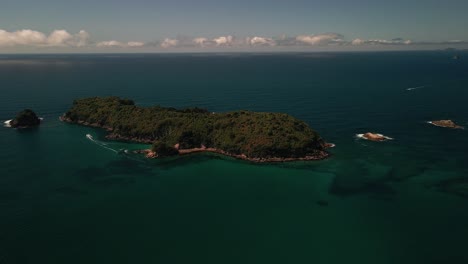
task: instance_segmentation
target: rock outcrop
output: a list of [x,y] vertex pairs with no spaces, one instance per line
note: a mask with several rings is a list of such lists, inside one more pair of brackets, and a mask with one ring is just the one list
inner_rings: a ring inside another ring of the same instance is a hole
[[448,128],[457,129],[464,129],[464,127],[458,125],[451,120],[438,120],[434,121],[430,121],[429,123],[435,126]]
[[39,117],[31,110],[29,109],[25,109],[17,114],[15,118],[9,122],[9,125],[14,128],[25,128],[36,127],[40,125],[41,121]]

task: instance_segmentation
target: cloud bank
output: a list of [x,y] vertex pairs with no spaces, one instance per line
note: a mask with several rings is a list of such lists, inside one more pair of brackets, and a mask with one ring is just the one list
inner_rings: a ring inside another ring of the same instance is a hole
[[276,41],[271,38],[262,37],[254,36],[256,37],[248,38],[247,37],[246,41],[249,45],[254,46],[275,46],[277,45]]
[[372,39],[368,40],[356,39],[351,42],[352,45],[367,45],[365,44],[372,45],[409,45],[413,43],[411,40],[405,40],[400,38],[396,38],[391,40],[379,39]]
[[296,42],[300,43],[313,46],[316,45],[325,45],[335,43],[342,43],[344,42],[343,37],[342,35],[334,33],[325,33],[327,34],[311,35],[301,35],[296,37]]
[[167,50],[181,48],[188,48],[192,49],[201,48],[247,48],[265,47],[269,48],[294,47],[302,47],[304,50],[312,47],[325,47],[329,46],[340,47],[350,47],[347,49],[352,49],[353,47],[398,46],[406,47],[420,45],[468,45],[468,42],[460,40],[450,40],[439,42],[420,42],[402,38],[386,39],[366,39],[356,38],[352,40],[346,40],[342,34],[335,33],[307,34],[289,37],[284,35],[279,37],[256,36],[240,37],[236,37],[228,34],[220,36],[212,37],[199,36],[194,38],[185,36],[173,38],[166,38],[160,41],[147,42],[133,41],[123,42],[115,40],[97,41],[93,41],[89,33],[84,30],[79,31],[78,33],[72,34],[63,29],[51,31],[48,35],[42,32],[29,29],[25,29],[11,32],[0,29],[0,48],[30,47],[43,48],[49,47],[64,48],[97,48],[101,49],[110,48],[119,48],[123,49],[134,48],[153,48]]
[[142,42],[137,42],[133,41],[125,43],[120,42],[118,41],[112,40],[110,41],[104,41],[96,43],[96,47],[102,48],[113,47],[125,48],[126,47],[142,47],[146,44]]
[[20,30],[12,32],[5,31],[0,29],[0,47],[28,46],[45,47],[82,47],[87,45],[90,37],[86,31],[82,30],[78,33],[73,35],[69,33],[65,30],[55,30],[48,35],[41,32],[28,29]]

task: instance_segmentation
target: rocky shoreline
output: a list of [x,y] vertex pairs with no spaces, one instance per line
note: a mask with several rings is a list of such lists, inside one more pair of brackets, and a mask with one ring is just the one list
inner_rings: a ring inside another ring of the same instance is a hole
[[[179,149],[179,156],[183,156],[198,153],[213,153],[237,159],[251,162],[256,163],[278,163],[283,162],[302,161],[323,160],[329,157],[330,155],[327,151],[317,151],[317,153],[313,155],[309,155],[304,157],[292,158],[277,157],[255,158],[250,158],[243,154],[235,154],[229,153],[225,151],[214,148],[194,148],[190,149]],[[157,153],[149,149],[135,151],[136,153],[145,154],[145,158],[158,158]]]
[[[322,160],[327,158],[331,155],[323,150],[318,151],[312,155],[301,157],[276,157],[254,158],[248,157],[243,154],[233,154],[219,149],[213,148],[199,147],[201,148],[183,149],[178,149],[179,156],[182,156],[197,153],[213,153],[255,163],[277,163],[282,162]],[[110,127],[102,126],[97,123],[91,123],[83,121],[79,121],[75,122],[64,116],[60,116],[59,119],[63,122],[104,129],[111,133],[105,136],[107,139],[114,140],[148,144],[152,144],[153,140],[148,139],[125,137],[111,132],[114,130]],[[146,158],[158,158],[158,154],[150,149],[136,150],[135,153],[144,154]],[[334,147],[334,144],[326,143],[326,147],[329,148]]]
[[243,154],[232,154],[219,149],[211,148],[207,148],[205,149],[189,149],[179,150],[179,155],[185,155],[200,152],[208,152],[215,153],[234,158],[251,162],[258,163],[276,163],[283,162],[302,161],[323,160],[329,157],[330,155],[327,151],[318,151],[315,154],[302,157],[293,158],[293,157],[289,158],[283,157],[276,157],[254,158],[250,158]]

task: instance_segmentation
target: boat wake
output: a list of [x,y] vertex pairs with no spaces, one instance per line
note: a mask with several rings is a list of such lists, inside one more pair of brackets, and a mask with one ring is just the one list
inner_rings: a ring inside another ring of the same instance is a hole
[[119,154],[123,155],[124,158],[133,160],[134,161],[142,163],[146,163],[145,162],[139,159],[132,157],[131,153],[132,152],[127,149],[116,149],[109,147],[109,145],[105,143],[95,139],[94,138],[91,134],[86,134],[86,138],[88,139],[97,145],[103,148],[113,152],[117,154]]
[[106,149],[114,152],[115,153],[119,153],[120,151],[114,149],[107,146],[107,144],[94,139],[94,137],[90,134],[86,134],[86,138],[87,138],[91,141],[97,145]]
[[412,87],[405,89],[408,91],[412,91],[413,90],[425,88],[425,86],[420,86],[416,87]]

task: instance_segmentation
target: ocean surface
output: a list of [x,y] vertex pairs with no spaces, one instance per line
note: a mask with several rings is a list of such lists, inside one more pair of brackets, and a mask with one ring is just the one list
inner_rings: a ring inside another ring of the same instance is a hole
[[[0,121],[9,120],[23,108],[31,108],[45,119],[39,128],[23,130],[0,127],[0,263],[218,263],[354,263],[363,264],[468,263],[468,130],[453,130],[429,125],[428,120],[451,119],[463,126],[468,126],[468,52],[458,52],[460,59],[453,59],[454,53],[447,51],[422,52],[252,54],[0,55]],[[215,112],[244,109],[258,111],[285,112],[305,121],[336,147],[331,149],[332,157],[324,161],[258,165],[210,154],[200,154],[174,159],[148,160],[136,154],[121,154],[119,150],[132,150],[148,147],[143,145],[106,141],[102,130],[62,123],[57,118],[68,109],[76,98],[110,95],[130,98],[142,106],[203,107]],[[380,132],[394,140],[378,143],[356,138],[356,133]]]

